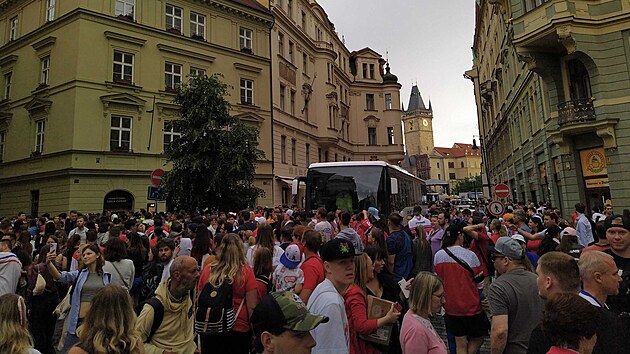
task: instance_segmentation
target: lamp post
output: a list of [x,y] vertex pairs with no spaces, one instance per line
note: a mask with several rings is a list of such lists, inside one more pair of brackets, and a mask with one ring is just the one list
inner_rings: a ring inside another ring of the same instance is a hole
[[[487,171],[480,171],[482,187],[482,191],[484,191],[484,187],[487,187],[488,197],[490,193],[490,188],[488,184],[487,161],[484,157],[485,150],[481,152],[483,169]],[[480,135],[473,135],[473,142],[472,147],[473,151],[477,152],[482,147],[483,143],[482,139]],[[476,181],[473,181],[473,186],[475,189]],[[479,138],[479,144],[478,146],[476,138]],[[475,199],[478,199],[476,192],[475,193]],[[486,178],[484,182],[484,173]]]

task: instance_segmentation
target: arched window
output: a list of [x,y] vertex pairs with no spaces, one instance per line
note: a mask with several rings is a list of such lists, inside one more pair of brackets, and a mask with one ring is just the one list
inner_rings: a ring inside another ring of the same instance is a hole
[[124,190],[113,190],[105,195],[103,203],[103,211],[111,211],[115,212],[120,211],[130,211],[134,210],[134,199],[133,195],[129,192]]

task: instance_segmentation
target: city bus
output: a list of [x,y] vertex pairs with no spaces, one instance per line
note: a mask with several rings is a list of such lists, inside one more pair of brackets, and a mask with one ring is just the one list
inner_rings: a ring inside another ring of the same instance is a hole
[[314,163],[309,166],[306,178],[306,193],[305,210],[314,210],[324,208],[329,211],[340,209],[345,211],[366,210],[370,207],[376,207],[382,214],[387,215],[392,212],[402,212],[405,208],[423,204],[426,200],[426,187],[425,182],[399,167],[380,161],[348,161],[344,162]]

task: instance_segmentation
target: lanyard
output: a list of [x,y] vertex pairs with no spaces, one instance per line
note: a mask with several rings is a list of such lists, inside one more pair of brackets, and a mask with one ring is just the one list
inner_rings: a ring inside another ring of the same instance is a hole
[[580,293],[581,294],[586,297],[593,300],[599,307],[604,307],[596,298],[586,291],[585,290],[581,290]]

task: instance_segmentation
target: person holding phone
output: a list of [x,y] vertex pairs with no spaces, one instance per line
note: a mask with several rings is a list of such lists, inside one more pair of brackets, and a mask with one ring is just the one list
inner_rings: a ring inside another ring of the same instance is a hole
[[[56,247],[57,243],[51,242],[42,247],[35,263],[30,266],[27,272],[28,288],[26,299],[31,318],[37,320],[29,322],[30,330],[34,340],[34,348],[44,353],[55,353],[52,340],[56,322],[56,317],[51,310],[55,308],[59,302],[59,292],[51,273],[46,265],[47,254],[56,254]],[[44,289],[37,283],[40,274],[46,283]]]

